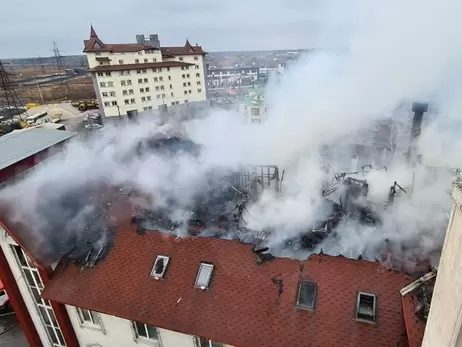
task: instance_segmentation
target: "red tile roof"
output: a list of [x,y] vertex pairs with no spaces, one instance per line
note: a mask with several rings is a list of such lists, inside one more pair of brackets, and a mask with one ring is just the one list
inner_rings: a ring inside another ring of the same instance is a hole
[[420,347],[422,344],[425,328],[425,324],[416,314],[417,309],[418,301],[417,297],[411,293],[409,293],[402,297],[402,303],[406,329],[409,343],[409,347]]
[[[282,258],[259,265],[253,264],[257,256],[251,252],[252,246],[237,241],[197,237],[180,238],[153,231],[140,236],[127,220],[119,220],[119,228],[115,238],[115,244],[105,260],[101,261],[93,268],[80,271],[76,266],[60,264],[43,294],[44,298],[67,304],[153,325],[158,327],[211,339],[215,341],[243,347],[277,346],[306,347],[395,347],[405,332],[399,290],[411,281],[410,276],[382,269],[378,263],[314,254],[304,261]],[[356,296],[359,290],[377,295],[377,320],[374,325],[355,321]],[[300,279],[315,282],[318,286],[317,297],[314,311],[296,309],[297,292]],[[203,291],[193,287],[200,262],[212,262],[215,266],[209,289]],[[171,257],[163,280],[154,280],[149,275],[157,255],[165,255]],[[279,287],[273,282],[274,278],[282,280],[282,295],[278,295]]]
[[117,71],[128,70],[142,69],[151,68],[174,67],[189,66],[194,66],[194,64],[177,61],[168,61],[164,62],[156,62],[131,64],[113,65],[100,65],[94,68],[88,70],[91,72]]

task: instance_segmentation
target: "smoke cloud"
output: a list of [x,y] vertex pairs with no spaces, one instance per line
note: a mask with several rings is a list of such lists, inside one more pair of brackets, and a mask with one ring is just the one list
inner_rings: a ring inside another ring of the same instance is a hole
[[[450,190],[452,177],[449,168],[462,167],[460,155],[462,143],[456,135],[461,124],[459,99],[462,83],[457,77],[462,70],[462,32],[457,28],[462,3],[455,0],[435,1],[425,0],[353,1],[347,6],[342,2],[330,0],[318,4],[320,35],[313,39],[322,49],[305,54],[284,76],[280,82],[269,85],[266,94],[268,110],[263,124],[249,126],[237,112],[212,110],[206,118],[174,124],[174,128],[200,147],[201,151],[193,155],[185,150],[174,154],[152,151],[137,152],[139,140],[147,137],[160,136],[169,131],[155,115],[143,115],[140,123],[108,127],[89,139],[73,142],[63,157],[45,163],[26,179],[1,191],[1,199],[14,207],[16,212],[9,215],[12,220],[27,220],[39,240],[45,245],[50,236],[61,242],[58,248],[61,256],[72,251],[77,241],[91,237],[98,240],[106,237],[88,226],[88,216],[93,214],[98,202],[111,202],[109,197],[102,199],[99,194],[106,187],[118,187],[143,193],[145,207],[154,209],[168,208],[170,217],[176,220],[184,219],[186,211],[197,202],[198,193],[212,198],[220,186],[220,175],[247,165],[276,165],[285,172],[281,193],[266,189],[257,201],[251,204],[244,216],[248,229],[255,231],[270,230],[265,240],[275,254],[299,256],[283,247],[285,241],[312,226],[321,213],[330,214],[324,207],[321,191],[336,173],[354,171],[363,165],[372,164],[373,170],[355,175],[369,182],[369,194],[366,203],[372,205],[382,221],[381,225],[365,226],[354,220],[342,220],[335,233],[317,245],[315,251],[375,259],[385,246],[391,248],[401,261],[413,262],[430,258],[436,264],[451,206]],[[424,130],[419,140],[419,151],[423,163],[414,169],[403,159],[409,143],[411,120],[411,102],[415,100],[429,101],[432,109],[425,116]],[[392,206],[385,206],[389,190],[395,181],[405,188]],[[359,155],[358,147],[365,149]],[[434,165],[442,168],[430,170]]]

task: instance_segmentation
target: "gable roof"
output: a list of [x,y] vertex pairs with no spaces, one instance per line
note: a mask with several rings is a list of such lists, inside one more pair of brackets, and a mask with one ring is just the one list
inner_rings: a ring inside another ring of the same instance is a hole
[[[106,44],[100,39],[92,26],[91,25],[90,34],[90,40],[84,40],[84,53],[95,52],[109,52],[113,53],[132,52],[136,52],[144,50],[156,50],[160,49],[151,45],[132,43],[110,44]],[[207,53],[202,50],[202,46],[192,46],[187,39],[185,45],[181,47],[162,47],[160,48],[162,55],[166,56],[185,55],[203,55]]]
[[[47,299],[153,325],[161,328],[207,338],[218,342],[247,347],[271,346],[312,347],[318,346],[381,347],[395,347],[404,333],[404,327],[399,290],[410,281],[410,276],[382,269],[378,263],[321,255],[312,255],[305,261],[283,258],[257,265],[253,262],[258,258],[251,250],[252,246],[231,240],[198,237],[176,238],[172,235],[153,231],[140,236],[128,220],[120,223],[115,238],[115,245],[106,258],[93,268],[82,271],[72,264],[59,264],[50,283],[46,287],[42,297]],[[373,293],[378,297],[377,320],[374,325],[355,321],[356,296],[358,291]],[[311,311],[295,308],[300,280],[315,282],[318,287],[315,309]],[[201,262],[209,262],[215,265],[209,288],[203,291],[194,287],[197,272]],[[163,280],[156,280],[149,275],[157,255],[169,256],[170,260]]]
[[19,131],[14,131],[0,137],[0,170],[8,167],[18,162],[66,140],[76,135],[76,133],[62,130],[57,130],[42,128],[32,128]]

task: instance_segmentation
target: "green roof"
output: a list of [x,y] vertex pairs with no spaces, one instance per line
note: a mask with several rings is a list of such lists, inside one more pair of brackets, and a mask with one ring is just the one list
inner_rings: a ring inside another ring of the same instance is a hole
[[246,104],[249,106],[265,106],[265,102],[264,89],[262,88],[255,88],[253,89],[249,89],[248,95],[242,100],[242,103]]

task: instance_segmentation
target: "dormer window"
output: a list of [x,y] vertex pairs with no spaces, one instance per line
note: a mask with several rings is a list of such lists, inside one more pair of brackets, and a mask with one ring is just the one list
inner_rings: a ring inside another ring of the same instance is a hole
[[207,289],[209,286],[210,281],[214,266],[213,264],[205,263],[201,263],[198,271],[195,283],[195,286],[203,290]]
[[155,278],[157,280],[163,279],[164,276],[169,262],[169,258],[168,256],[158,255],[154,264],[151,272],[151,276]]
[[99,43],[95,43],[94,46],[95,49],[101,49],[101,47]]
[[359,292],[357,296],[357,301],[356,316],[356,320],[370,323],[374,323],[376,320],[376,295],[362,292]]

